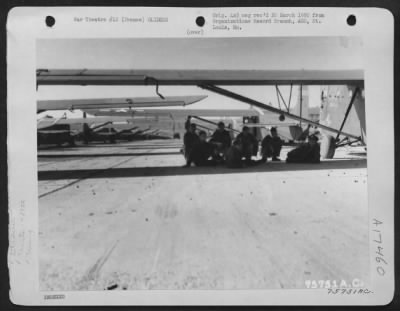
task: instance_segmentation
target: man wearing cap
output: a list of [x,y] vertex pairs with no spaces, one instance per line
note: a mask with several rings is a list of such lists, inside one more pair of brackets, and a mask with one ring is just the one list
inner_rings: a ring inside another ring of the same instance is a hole
[[244,167],[244,164],[242,160],[242,146],[239,141],[235,140],[232,145],[227,150],[225,158],[225,163],[228,168],[240,168]]
[[199,141],[195,143],[188,156],[187,160],[186,167],[190,167],[193,162],[197,166],[208,166],[216,164],[213,158],[214,154],[214,145],[206,141],[207,136],[205,131],[199,131]]
[[231,146],[231,137],[229,133],[225,128],[225,124],[223,122],[219,122],[218,124],[218,128],[216,130],[213,134],[209,142],[215,145],[216,145],[216,153],[220,156],[222,153],[222,157],[225,157],[227,149]]
[[262,141],[261,145],[262,149],[261,152],[262,156],[262,160],[263,162],[267,162],[267,157],[272,157],[272,161],[280,161],[279,157],[283,142],[279,136],[278,135],[276,127],[272,127],[270,130],[270,135],[266,135]]
[[258,141],[250,131],[249,127],[245,126],[244,126],[241,133],[236,137],[236,139],[242,147],[242,155],[247,160],[245,161],[249,163],[253,154],[257,154],[258,150]]

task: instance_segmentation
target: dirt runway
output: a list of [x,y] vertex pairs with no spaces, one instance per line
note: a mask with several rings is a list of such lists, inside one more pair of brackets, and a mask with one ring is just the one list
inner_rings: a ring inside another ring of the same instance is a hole
[[[45,290],[202,289],[278,289],[304,288],[306,280],[344,280],[350,282],[355,278],[367,282],[369,277],[367,179],[366,158],[358,155],[348,156],[344,149],[338,150],[336,158],[316,164],[301,164],[271,163],[237,170],[220,167],[198,168],[183,168],[184,160],[179,151],[182,142],[176,140],[159,140],[59,149],[42,150],[38,151],[40,288]],[[288,149],[282,151],[282,159]]]

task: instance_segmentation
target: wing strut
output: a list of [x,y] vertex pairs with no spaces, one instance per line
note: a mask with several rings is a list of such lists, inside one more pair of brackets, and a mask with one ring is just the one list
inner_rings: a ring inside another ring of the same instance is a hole
[[334,133],[338,133],[355,139],[359,139],[360,137],[352,134],[343,132],[311,120],[306,119],[290,113],[262,103],[252,99],[213,85],[207,84],[200,84],[199,87],[224,96],[243,102],[274,113],[286,115],[288,117],[295,120],[302,121],[305,123],[316,126],[320,128]]
[[280,103],[280,99],[281,99],[288,113],[289,111],[290,113],[290,106],[292,91],[292,83],[290,86],[290,92],[289,101],[287,105],[286,102],[280,90],[278,85],[275,85],[276,89],[276,91],[278,99],[278,103],[280,110],[281,108]]
[[300,127],[302,127],[302,107],[303,99],[302,88],[302,84],[300,84],[300,111],[299,109],[300,117]]
[[[209,120],[196,116],[191,116],[191,118],[194,118],[207,123],[212,124],[216,126],[218,126],[218,124]],[[238,133],[240,133],[240,131],[230,128],[226,128],[226,130],[231,131]]]
[[279,109],[281,109],[280,101],[279,90],[278,86],[276,85],[275,84],[277,98],[278,102]]
[[290,111],[290,107],[292,95],[292,92],[293,84],[290,84],[290,92],[288,104],[288,108],[287,109],[289,113]]

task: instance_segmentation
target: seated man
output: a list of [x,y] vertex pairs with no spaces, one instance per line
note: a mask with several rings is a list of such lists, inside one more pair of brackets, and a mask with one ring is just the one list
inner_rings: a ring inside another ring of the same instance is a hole
[[252,155],[256,155],[258,150],[258,142],[257,140],[250,131],[249,127],[245,126],[244,126],[241,133],[236,137],[236,139],[242,147],[242,157],[245,157],[246,161],[246,162],[250,162],[251,160]]
[[296,148],[290,151],[287,155],[286,163],[320,163],[320,146],[318,143],[318,139],[316,135],[311,135],[308,139],[308,143],[303,144]]
[[243,167],[242,156],[242,146],[237,140],[233,142],[232,146],[228,148],[225,158],[225,162],[228,168],[241,168]]
[[216,152],[220,157],[221,153],[223,158],[224,157],[227,150],[231,145],[231,137],[229,133],[225,128],[225,124],[223,122],[219,122],[217,130],[214,132],[209,142],[215,144],[216,146]]
[[187,162],[185,166],[188,167],[193,163],[197,166],[205,166],[214,165],[215,163],[214,159],[210,159],[215,153],[215,145],[211,144],[206,141],[207,136],[205,131],[200,131],[199,134],[199,141],[193,146],[187,159]]
[[261,143],[262,149],[261,154],[262,152],[262,162],[266,162],[268,157],[272,157],[272,161],[280,161],[279,157],[283,142],[278,135],[276,127],[272,127],[270,131],[271,135],[269,135],[265,136]]

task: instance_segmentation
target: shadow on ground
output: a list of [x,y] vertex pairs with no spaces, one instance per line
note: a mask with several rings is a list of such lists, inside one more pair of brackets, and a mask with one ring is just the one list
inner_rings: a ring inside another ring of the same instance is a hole
[[69,158],[85,158],[90,157],[88,158],[95,157],[110,157],[143,156],[165,155],[175,155],[180,154],[182,153],[178,151],[172,152],[173,151],[168,151],[166,152],[148,152],[126,153],[95,153],[89,154],[91,153],[81,154],[44,154],[38,155],[38,158],[41,159],[51,158],[52,159],[61,159],[65,160]]
[[244,168],[236,169],[230,169],[223,166],[201,167],[191,167],[189,168],[176,166],[156,167],[135,167],[102,169],[62,170],[38,171],[38,180],[84,179],[93,178],[111,178],[132,177],[155,176],[169,176],[192,175],[224,174],[239,173],[252,173],[284,171],[334,170],[337,169],[354,169],[367,167],[367,159],[359,159],[335,160],[322,161],[320,164],[289,164],[284,162],[276,163],[261,164]]
[[133,142],[119,142],[114,144],[110,143],[92,143],[87,145],[85,144],[77,144],[74,146],[62,145],[64,146],[50,145],[42,145],[38,147],[38,151],[63,151],[67,150],[68,151],[83,150],[87,148],[91,149],[94,148],[114,148],[139,149],[174,149],[182,147],[182,143],[177,142],[173,145],[164,143],[146,144],[133,146],[129,145]]

